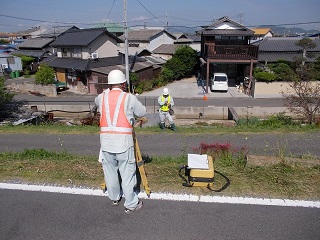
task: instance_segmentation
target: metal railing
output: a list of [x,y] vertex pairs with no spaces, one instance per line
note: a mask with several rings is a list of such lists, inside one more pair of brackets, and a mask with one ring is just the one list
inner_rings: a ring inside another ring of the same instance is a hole
[[205,44],[205,48],[204,55],[205,58],[218,59],[244,59],[242,60],[258,59],[258,50],[259,50],[258,46],[248,45],[218,45],[207,43],[209,44]]

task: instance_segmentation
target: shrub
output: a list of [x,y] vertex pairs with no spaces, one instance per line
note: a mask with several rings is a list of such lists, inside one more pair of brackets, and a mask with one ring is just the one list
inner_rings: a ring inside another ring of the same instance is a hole
[[44,64],[41,64],[37,73],[36,72],[35,80],[35,84],[39,84],[43,85],[54,84],[55,80],[55,73],[54,69]]
[[278,127],[286,125],[292,125],[293,123],[292,118],[289,116],[285,116],[285,113],[282,112],[275,115],[270,116],[267,120],[262,121],[262,125],[265,126],[274,127]]
[[240,118],[238,121],[238,125],[241,126],[249,125],[252,126],[258,126],[261,122],[259,118],[255,117],[250,117],[248,118]]
[[5,79],[4,77],[0,77],[0,109],[1,109],[3,105],[9,102],[13,99],[14,96],[15,95],[9,92],[5,89],[5,83],[4,85]]
[[254,78],[258,80],[258,81],[267,82],[272,82],[276,80],[276,76],[272,73],[264,71],[260,71],[262,72],[257,72],[254,74]]

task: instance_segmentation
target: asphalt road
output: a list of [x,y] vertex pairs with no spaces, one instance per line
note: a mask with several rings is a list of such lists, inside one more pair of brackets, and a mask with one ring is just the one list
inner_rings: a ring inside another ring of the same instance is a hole
[[[320,135],[318,132],[310,133],[289,133],[269,134],[265,133],[261,134],[196,134],[185,135],[179,134],[179,130],[176,133],[166,129],[164,133],[150,134],[137,133],[137,137],[142,154],[149,157],[156,156],[177,156],[186,155],[193,152],[194,147],[199,147],[200,143],[214,144],[219,143],[219,144],[230,143],[233,149],[239,149],[243,147],[247,149],[250,154],[274,156],[279,156],[279,153],[289,156],[297,156],[308,155],[320,157],[320,147],[319,149]],[[100,148],[99,135],[84,135],[54,134],[50,135],[42,134],[2,134],[0,138],[0,151],[12,151],[17,152],[32,148],[40,148],[57,151],[65,151],[80,155],[97,156]]]
[[[218,106],[222,106],[229,107],[227,106],[240,107],[256,106],[265,107],[284,107],[283,98],[279,95],[270,95],[270,98],[253,98],[241,93],[234,87],[230,87],[228,92],[209,92],[206,94],[207,100],[203,100],[204,93],[202,87],[197,86],[195,78],[191,78],[173,82],[167,85],[174,100],[176,106],[184,107],[191,106],[197,107]],[[93,104],[94,98],[98,95],[92,95],[77,93],[70,91],[64,91],[59,93],[57,97],[50,97],[39,95],[24,94],[14,93],[17,95],[13,98],[17,101],[21,101],[28,104],[41,105],[45,104],[56,105],[84,105]],[[138,96],[138,99],[146,106],[154,106],[158,108],[157,98],[162,94],[162,87],[148,92],[145,92]],[[11,79],[7,80],[6,84],[10,84],[13,82],[17,83],[27,81],[34,81],[34,79],[25,79]]]
[[282,239],[298,240],[302,239],[315,240],[320,239],[320,208],[289,207],[267,206],[209,203],[155,200],[144,200],[144,206],[140,211],[130,215],[125,215],[123,205],[113,207],[107,197],[77,195],[0,189],[0,233],[1,239],[10,240],[23,240],[27,239],[38,240],[70,240],[89,239],[93,240],[112,239],[130,240],[134,239],[145,240],[169,240],[173,239],[178,240],[210,239],[219,240],[257,240]]

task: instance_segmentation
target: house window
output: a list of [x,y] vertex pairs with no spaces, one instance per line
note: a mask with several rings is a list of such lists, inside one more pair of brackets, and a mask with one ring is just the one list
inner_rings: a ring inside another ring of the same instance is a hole
[[71,52],[72,54],[72,49],[70,48],[62,48],[62,57],[70,57],[72,56]]
[[139,47],[139,43],[129,43],[129,47]]
[[73,51],[72,57],[77,58],[81,58],[81,48],[74,48]]
[[62,57],[68,57],[81,58],[82,54],[81,53],[81,48],[62,48]]

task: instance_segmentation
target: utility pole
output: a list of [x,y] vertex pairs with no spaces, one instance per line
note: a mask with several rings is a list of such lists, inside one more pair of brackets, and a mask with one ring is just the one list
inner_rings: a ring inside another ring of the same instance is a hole
[[128,37],[127,20],[127,0],[124,0],[124,21],[125,39],[125,66],[126,74],[125,72],[128,88],[129,92],[131,92],[131,89],[129,75],[129,66],[128,49]]
[[168,20],[167,11],[166,13],[166,29],[164,30],[168,30]]

